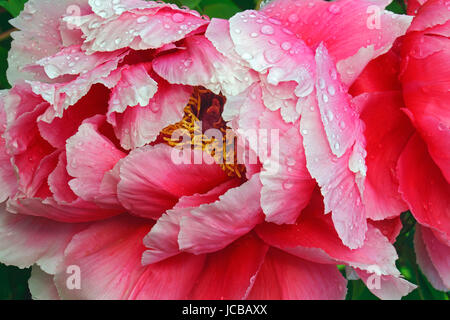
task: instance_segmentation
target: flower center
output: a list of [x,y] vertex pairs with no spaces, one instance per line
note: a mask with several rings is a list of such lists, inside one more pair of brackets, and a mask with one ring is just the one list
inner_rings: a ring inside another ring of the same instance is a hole
[[[241,178],[245,176],[245,166],[242,164],[238,164],[236,147],[237,143],[237,139],[222,117],[223,107],[227,99],[222,95],[217,95],[202,87],[196,87],[187,105],[184,109],[184,116],[182,120],[165,128],[161,132],[162,141],[172,147],[185,147],[189,144],[189,148],[202,150],[210,154],[227,174],[228,176]],[[190,135],[190,139],[187,143],[173,138],[173,133],[178,130],[182,130]],[[221,134],[209,135],[210,128],[218,130]]]

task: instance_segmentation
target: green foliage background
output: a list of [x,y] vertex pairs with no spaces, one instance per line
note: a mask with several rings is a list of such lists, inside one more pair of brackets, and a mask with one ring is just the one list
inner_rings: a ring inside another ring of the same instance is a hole
[[[404,228],[395,245],[399,254],[398,267],[406,279],[420,287],[403,299],[412,300],[448,300],[448,293],[436,291],[429,283],[416,264],[413,242],[415,222],[411,214],[408,212],[401,215]],[[168,2],[174,3],[180,6],[187,6],[211,17],[229,18],[239,11],[257,8],[262,0],[169,0]],[[27,0],[9,0],[0,2],[0,89],[6,89],[10,87],[6,78],[7,56],[11,41],[9,34],[12,28],[8,23],[9,19],[18,15],[23,8],[24,4]],[[30,275],[30,269],[21,270],[15,267],[0,264],[0,300],[22,300],[31,298],[28,288],[28,279]],[[349,281],[347,299],[352,300],[377,300],[361,281]],[[387,9],[397,13],[405,13],[405,6],[403,0],[394,0]],[[340,270],[345,274],[344,266],[340,266]]]

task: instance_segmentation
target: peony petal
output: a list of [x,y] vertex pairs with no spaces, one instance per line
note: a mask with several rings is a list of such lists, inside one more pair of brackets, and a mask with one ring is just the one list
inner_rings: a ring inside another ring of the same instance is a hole
[[345,298],[347,290],[345,278],[341,275],[336,266],[332,265],[324,265],[313,263],[285,253],[276,249],[271,248],[268,252],[254,283],[252,290],[247,298],[251,300],[341,300]]
[[252,287],[263,262],[268,248],[263,242],[253,235],[249,234],[237,240],[227,247],[220,251],[207,255],[204,268],[203,268],[195,286],[189,296],[190,299],[227,300],[238,300],[245,299],[251,291]]
[[142,260],[143,265],[155,263],[180,253],[180,249],[178,243],[178,237],[180,230],[181,219],[185,216],[189,216],[191,211],[202,205],[212,203],[216,201],[227,191],[231,188],[237,187],[241,182],[235,179],[226,182],[218,186],[205,194],[197,194],[190,196],[182,196],[179,201],[173,209],[169,210],[159,218],[151,230],[144,239],[144,244],[149,250],[144,252]]
[[82,50],[80,45],[75,45],[71,46],[65,47],[52,56],[48,56],[36,62],[36,64],[27,66],[25,70],[32,70],[38,66],[44,67],[45,72],[50,79],[54,79],[66,75],[80,75],[98,67],[102,64],[115,58],[124,52],[124,50],[114,52],[100,53],[95,53],[88,55]]
[[6,91],[0,91],[0,182],[1,180],[0,189],[0,203],[4,202],[6,199],[17,191],[17,179],[12,165],[10,156],[8,155],[7,150],[5,139],[3,138],[3,134],[6,128],[7,124],[5,105],[5,101],[7,93]]
[[108,115],[108,120],[114,124],[113,117],[110,116],[115,113],[123,113],[128,106],[146,106],[158,90],[158,85],[156,81],[152,79],[148,73],[146,66],[143,64],[138,64],[133,66],[125,65],[120,69],[121,77],[117,85],[112,89],[109,106]]
[[[448,89],[450,85],[450,65],[448,57],[450,53],[450,34],[444,36],[434,34],[430,31],[425,31],[421,33],[413,32],[406,36],[401,53],[403,59],[401,80],[403,87],[403,96],[411,118],[415,126],[427,144],[429,152],[434,161],[438,165],[447,181],[450,182],[450,114],[448,106],[450,95]],[[450,22],[444,28],[450,33]]]
[[404,15],[397,15],[383,9],[392,1],[388,0],[342,0],[330,2],[319,0],[307,1],[285,0],[276,0],[263,7],[261,12],[266,16],[279,19],[284,27],[288,28],[303,39],[311,48],[316,48],[322,41],[336,61],[340,61],[356,54],[360,48],[372,45],[378,54],[384,53],[388,51],[396,38],[404,34],[411,23],[412,17]]
[[[135,50],[157,49],[166,44],[177,42],[209,22],[191,11],[181,10],[173,6],[157,4],[149,2],[145,3],[141,2],[141,6],[149,6],[144,10],[135,10],[127,11],[132,8],[125,8],[120,15],[116,15],[106,19],[94,14],[77,17],[66,18],[66,21],[81,29],[85,38],[83,49],[90,53],[97,51],[114,51],[123,48],[129,47]],[[102,26],[93,29],[92,26]]]
[[378,297],[383,300],[400,300],[402,297],[407,295],[415,289],[417,288],[417,286],[400,277],[393,276],[389,275],[384,275],[380,276],[374,273],[370,273],[356,269],[357,273],[372,293]]
[[59,300],[60,298],[57,291],[56,287],[53,281],[53,276],[41,270],[38,266],[34,265],[31,272],[31,276],[28,281],[29,289],[31,293],[33,300]]
[[417,261],[421,269],[427,277],[431,284],[437,289],[443,291],[450,291],[450,247],[439,240],[433,233],[431,229],[417,225],[416,228],[414,241]]
[[[213,252],[222,249],[232,242],[250,231],[259,223],[264,219],[261,210],[259,196],[261,187],[258,174],[255,174],[250,180],[238,187],[230,190],[220,197],[218,201],[210,204],[203,205],[190,211],[189,216],[184,216],[181,220],[178,241],[181,250],[197,254]],[[245,206],[241,205],[245,202]]]
[[312,52],[305,44],[302,40],[298,39],[290,30],[282,27],[279,20],[272,18],[268,18],[264,15],[255,11],[247,11],[237,14],[230,19],[230,27],[231,37],[234,43],[236,52],[255,70],[261,73],[268,71],[267,79],[269,83],[276,85],[280,82],[285,81],[295,81],[300,84],[304,84],[309,85],[312,81],[312,75],[314,63]]
[[85,228],[85,224],[70,224],[60,223],[45,219],[18,214],[13,214],[6,211],[2,205],[0,217],[0,261],[8,265],[14,265],[24,269],[36,263],[46,272],[53,274],[59,270],[59,265],[62,261],[64,251],[74,234]]
[[381,231],[382,234],[388,239],[391,244],[394,244],[401,231],[403,227],[403,225],[400,216],[398,216],[398,217],[390,219],[386,219],[377,221],[370,221],[370,225],[371,224]]
[[263,168],[260,175],[262,185],[261,196],[261,206],[266,216],[266,221],[279,224],[290,223],[295,223],[302,210],[307,206],[315,186],[315,182],[311,177],[306,167],[306,161],[303,146],[303,140],[298,125],[287,125],[281,118],[279,113],[273,112],[267,110],[261,119],[260,129],[270,131],[275,130],[280,130],[279,149],[279,154],[276,156],[272,156],[263,163]]
[[375,53],[373,45],[369,46],[360,48],[357,53],[352,56],[348,57],[347,59],[341,60],[335,65],[337,69],[341,78],[342,83],[343,83],[349,87],[355,82],[367,66],[374,58],[376,54]]
[[235,50],[233,41],[231,37],[229,21],[228,20],[213,18],[208,25],[205,35],[206,37],[222,55],[240,64],[245,65],[245,61],[239,56]]
[[47,176],[53,170],[56,165],[58,157],[58,152],[41,137],[37,126],[36,119],[45,111],[48,106],[41,98],[33,94],[28,85],[20,84],[11,89],[5,98],[5,107],[7,122],[6,130],[3,135],[7,152],[11,157],[11,162],[14,166],[17,173],[18,183],[18,188],[21,194],[29,196],[46,196],[50,195],[46,181]]
[[396,174],[396,166],[401,153],[406,145],[414,130],[408,118],[400,109],[403,105],[403,101],[400,92],[386,92],[382,93],[374,93],[364,94],[352,100],[356,106],[361,111],[361,118],[365,123],[366,126],[365,135],[367,143],[367,152],[368,156],[366,161],[368,169],[364,187],[364,201],[368,218],[375,220],[381,220],[397,216],[408,209],[406,204],[398,191],[398,180]]
[[341,242],[337,233],[334,229],[333,223],[330,217],[323,215],[323,207],[322,198],[316,190],[310,204],[302,213],[296,223],[292,225],[278,225],[265,223],[256,228],[257,233],[266,243],[289,253],[315,262],[331,264],[345,263],[351,266],[366,270],[370,268],[375,268],[383,274],[400,275],[394,263],[398,257],[394,248],[378,229],[369,224],[367,235],[363,246],[357,249],[351,250]]
[[50,103],[52,107],[47,110],[46,113],[40,116],[39,120],[49,123],[56,117],[62,118],[65,109],[77,103],[82,97],[86,95],[94,84],[100,83],[109,87],[112,83],[116,82],[116,79],[111,80],[112,77],[117,77],[117,73],[113,71],[117,69],[118,65],[129,52],[125,52],[89,71],[68,82],[56,83],[52,84],[33,81],[30,82],[33,92],[37,94]]
[[86,0],[62,0],[57,2],[50,0],[30,0],[26,4],[24,9],[18,17],[10,21],[11,25],[20,30],[12,34],[13,41],[9,52],[8,63],[9,67],[7,72],[8,80],[12,86],[20,80],[47,80],[46,74],[36,74],[22,71],[22,68],[28,65],[33,64],[39,60],[57,53],[60,49],[62,45],[62,40],[60,32],[61,20],[62,16],[70,13],[70,8],[75,8],[81,14],[85,14],[91,11]]
[[54,118],[50,123],[42,121],[38,121],[39,134],[55,148],[65,148],[66,142],[69,138],[76,134],[79,127],[84,120],[92,117],[97,114],[106,114],[107,100],[109,96],[109,90],[102,85],[98,84],[92,86],[91,90],[74,105],[66,110],[64,112],[62,118]]
[[428,1],[429,0],[407,0],[407,14],[410,15],[416,15],[419,9],[422,5]]
[[339,158],[332,154],[320,117],[320,113],[314,96],[311,96],[303,102],[300,125],[307,162],[307,167],[312,176],[316,179],[324,196],[325,208],[326,213],[332,211],[332,216],[335,227],[340,237],[346,245],[353,249],[360,247],[363,245],[367,229],[366,212],[361,200],[360,188],[357,183],[361,184],[362,179],[359,174],[355,175],[349,168],[349,163],[351,158],[350,151],[346,153],[343,157]]
[[425,144],[418,134],[415,134],[409,141],[399,159],[398,166],[399,190],[414,216],[421,225],[432,228],[443,233],[444,238],[450,239],[450,186],[443,176],[441,172],[429,155]]
[[350,98],[339,78],[335,65],[322,42],[316,52],[317,76],[316,86],[318,103],[322,120],[331,150],[339,158],[343,156],[346,151],[353,147],[357,143],[361,144],[363,139],[362,130],[363,124],[356,111],[352,108]]
[[[394,43],[393,48],[385,54],[378,57],[368,63],[368,64],[362,72],[352,84],[349,90],[350,94],[355,97],[363,93],[374,92],[379,92],[401,90],[401,84],[398,78],[400,71],[400,66],[401,56],[400,58],[401,40]],[[342,61],[338,63],[338,68],[342,62]],[[347,72],[352,70],[347,68]]]
[[170,83],[197,86],[203,86],[217,94],[222,90],[225,94],[236,95],[242,92],[255,81],[255,75],[247,68],[222,55],[213,45],[208,39],[203,36],[197,35],[186,38],[183,43],[184,48],[168,54],[162,55],[154,59],[153,66],[154,71]]
[[161,79],[158,80],[158,90],[152,99],[150,99],[149,103],[142,106],[137,106],[129,107],[121,113],[116,113],[111,116],[110,122],[114,124],[116,135],[120,140],[123,148],[128,150],[143,146],[152,142],[156,139],[162,129],[171,124],[176,123],[182,119],[184,113],[184,109],[187,104],[192,93],[192,88],[180,85],[172,85]]
[[67,172],[67,160],[66,155],[64,152],[59,155],[58,160],[56,167],[50,174],[48,177],[48,183],[50,191],[53,193],[53,198],[59,203],[69,203],[75,201],[78,197],[69,186],[69,182],[71,178]]
[[141,264],[141,256],[145,248],[142,243],[142,239],[151,227],[151,223],[128,216],[123,216],[96,223],[86,230],[75,235],[65,252],[64,267],[73,266],[78,266],[81,273],[81,290],[71,290],[65,285],[69,275],[64,272],[58,273],[55,278],[55,282],[61,297],[65,299],[99,299],[106,300],[129,299],[185,299],[191,290],[204,264],[204,256],[195,256],[187,254],[182,254],[159,263],[144,267]]
[[[420,3],[414,6],[414,8],[410,8],[410,3],[408,3],[408,12],[412,9],[414,14],[417,14],[412,23],[410,28],[407,32],[416,31],[424,31],[430,28],[434,27],[438,25],[442,25],[449,21],[450,17],[450,11],[447,2],[439,0],[414,0]],[[421,5],[420,10],[415,10]]]
[[[281,115],[284,121],[288,123],[295,123],[299,119],[301,110],[297,109],[298,98],[296,95],[299,91],[296,89],[301,87],[294,81],[285,82],[281,82],[277,85],[273,85],[269,83],[267,77],[261,76],[262,97],[264,101],[265,106],[272,111],[280,110]],[[303,96],[306,93],[302,93]],[[311,85],[311,90],[313,87]]]
[[87,120],[79,127],[77,134],[67,140],[66,148],[67,156],[67,171],[73,178],[69,183],[72,190],[81,198],[86,201],[94,201],[97,196],[99,196],[101,183],[106,172],[113,169],[117,162],[127,155],[116,148],[110,140],[99,132],[99,127],[105,122],[105,117],[100,115]]
[[118,187],[118,196],[120,201],[130,212],[140,216],[156,219],[163,213],[175,205],[180,197],[192,195],[196,193],[204,193],[227,180],[227,176],[220,166],[212,162],[208,154],[198,150],[193,150],[192,155],[195,159],[202,157],[211,164],[195,164],[189,153],[183,153],[182,163],[176,165],[171,156],[179,154],[180,150],[164,145],[142,147],[132,151],[123,161],[120,171],[120,181]]
[[50,197],[42,199],[43,198],[29,198],[16,197],[7,201],[9,211],[13,213],[42,217],[60,222],[75,223],[100,220],[117,215],[124,211],[115,209],[114,210],[101,208],[94,203],[85,201],[79,198],[72,202],[69,203],[58,201]]

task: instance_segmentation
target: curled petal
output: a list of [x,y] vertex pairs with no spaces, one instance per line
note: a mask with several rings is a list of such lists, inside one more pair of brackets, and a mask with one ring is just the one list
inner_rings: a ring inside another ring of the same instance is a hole
[[373,46],[375,51],[380,54],[389,50],[396,38],[404,34],[411,23],[412,17],[404,15],[397,15],[383,9],[392,1],[388,0],[341,0],[330,2],[319,0],[308,1],[286,0],[277,0],[270,3],[262,9],[262,14],[270,17],[279,19],[282,23],[305,41],[311,48],[316,48],[321,42],[325,43],[332,57],[339,61],[355,54],[363,47]]
[[[261,187],[258,174],[255,174],[250,180],[238,187],[230,190],[220,197],[218,201],[210,204],[202,205],[190,211],[190,215],[182,217],[180,225],[180,232],[178,238],[180,249],[189,252],[197,254],[214,252],[223,248],[232,242],[250,231],[259,223],[264,219],[261,210],[259,196]],[[241,206],[244,202],[245,206]]]
[[185,48],[172,53],[165,54],[154,59],[153,68],[159,75],[170,83],[197,86],[203,86],[216,93],[222,91],[227,94],[236,95],[240,93],[253,83],[256,79],[249,69],[227,58],[218,51],[216,49],[208,39],[203,36],[198,35],[186,38],[184,42]]
[[193,158],[208,157],[208,154],[198,150],[193,150],[192,154],[183,153],[182,161],[178,164],[173,161],[172,156],[177,154],[181,151],[166,145],[156,145],[143,147],[132,151],[123,161],[120,170],[120,181],[118,187],[118,196],[120,201],[130,212],[144,217],[157,219],[167,210],[172,208],[177,202],[180,197],[192,195],[196,193],[205,193],[228,179],[221,167],[213,162],[199,164],[194,164]]

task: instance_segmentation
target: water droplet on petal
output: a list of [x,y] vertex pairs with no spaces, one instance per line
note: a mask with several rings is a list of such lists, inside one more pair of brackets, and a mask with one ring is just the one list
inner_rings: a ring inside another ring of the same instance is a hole
[[246,60],[252,60],[253,58],[253,56],[249,53],[243,53],[242,56],[243,59]]
[[283,188],[287,190],[292,189],[293,185],[292,183],[288,182],[284,182],[283,184]]
[[172,19],[174,22],[179,23],[183,22],[185,19],[184,15],[180,13],[175,13],[174,15],[173,13]]
[[333,121],[334,117],[334,115],[332,111],[330,109],[327,114],[329,120],[332,121]]
[[319,87],[320,89],[324,89],[325,87],[325,82],[323,78],[320,78],[319,81]]
[[281,46],[282,49],[286,51],[290,50],[292,48],[292,44],[289,42],[283,42]]
[[267,61],[267,62],[271,63],[275,63],[279,61],[281,59],[282,55],[280,51],[278,50],[267,50],[264,52],[264,56]]
[[334,96],[336,92],[336,91],[334,87],[335,86],[330,85],[328,88],[328,93],[332,96]]
[[271,35],[275,33],[273,32],[275,32],[273,27],[269,25],[266,25],[261,28],[261,33],[265,34],[266,35]]
[[328,9],[329,12],[333,14],[336,14],[340,12],[340,8],[339,6],[335,4],[331,4]]
[[268,21],[275,25],[280,25],[282,24],[280,20],[273,18],[269,18]]
[[148,21],[149,19],[150,18],[146,16],[143,16],[139,17],[136,21],[139,23],[144,23]]
[[296,162],[297,161],[293,158],[289,158],[286,160],[286,164],[289,166],[295,166]]
[[292,23],[295,23],[299,21],[299,16],[296,14],[295,13],[291,14],[288,18],[288,21]]

